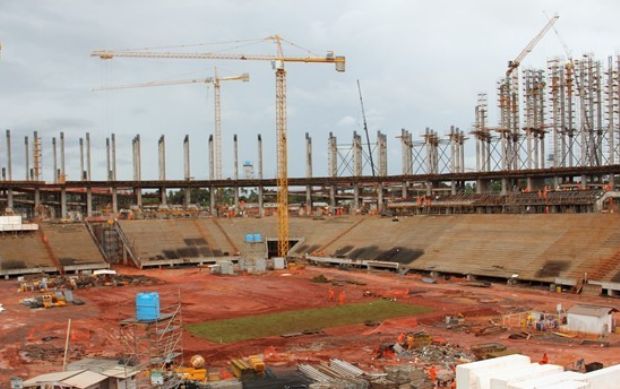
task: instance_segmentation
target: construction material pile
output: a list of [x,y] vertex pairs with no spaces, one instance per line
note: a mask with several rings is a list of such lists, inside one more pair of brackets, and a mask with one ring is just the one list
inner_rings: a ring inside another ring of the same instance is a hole
[[90,274],[47,276],[39,276],[26,278],[21,276],[18,280],[19,284],[18,292],[35,292],[61,290],[71,289],[70,290],[94,287],[99,286],[124,286],[128,285],[135,286],[145,286],[156,285],[161,283],[158,279],[142,275],[121,275],[112,270],[105,270],[101,271],[96,271]]

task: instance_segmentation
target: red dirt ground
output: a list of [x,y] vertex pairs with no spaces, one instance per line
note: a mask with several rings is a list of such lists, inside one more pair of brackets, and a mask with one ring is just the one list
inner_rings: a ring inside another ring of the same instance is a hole
[[[483,326],[500,313],[520,306],[553,312],[558,302],[568,307],[577,302],[584,302],[620,306],[618,299],[552,293],[542,290],[494,284],[491,288],[474,288],[460,286],[457,279],[432,285],[422,283],[418,275],[400,276],[390,273],[370,273],[359,271],[344,271],[327,268],[308,268],[291,273],[270,272],[263,275],[215,276],[199,269],[138,270],[130,268],[117,268],[123,274],[143,274],[159,279],[163,284],[149,287],[101,287],[77,290],[73,294],[87,303],[82,306],[70,306],[45,310],[32,310],[18,303],[29,294],[18,293],[16,280],[0,281],[0,302],[8,310],[0,314],[0,384],[14,376],[27,377],[61,368],[65,332],[68,318],[72,319],[71,361],[87,356],[113,357],[123,351],[118,340],[118,321],[133,316],[135,294],[142,291],[156,291],[160,293],[163,306],[176,300],[177,295],[181,295],[183,322],[189,323],[263,313],[329,305],[326,292],[331,285],[311,283],[310,278],[322,273],[330,279],[358,281],[367,285],[345,283],[335,288],[344,288],[349,302],[375,298],[363,296],[367,289],[379,295],[433,308],[434,312],[410,318],[390,319],[375,328],[359,325],[325,329],[323,334],[289,338],[273,337],[223,345],[194,337],[185,331],[183,341],[186,359],[193,354],[203,354],[209,366],[225,366],[229,358],[265,352],[267,361],[272,364],[290,364],[301,361],[318,361],[336,357],[342,358],[368,369],[381,366],[387,361],[373,359],[374,351],[381,342],[393,342],[401,331],[423,331],[464,347],[482,343],[500,342],[538,360],[544,352],[548,353],[551,363],[566,365],[584,357],[586,362],[599,361],[605,364],[620,363],[620,335],[611,335],[607,340],[611,346],[580,345],[577,341],[563,342],[556,340],[509,340],[506,333],[480,337],[443,328],[439,325],[445,315],[463,313],[468,324]],[[23,350],[35,351],[28,356]],[[42,355],[36,355],[36,351],[45,350]]]

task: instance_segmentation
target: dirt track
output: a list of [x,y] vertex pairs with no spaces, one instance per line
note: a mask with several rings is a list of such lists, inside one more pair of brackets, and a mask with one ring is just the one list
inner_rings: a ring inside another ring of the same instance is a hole
[[213,276],[197,269],[139,271],[134,268],[117,269],[121,273],[146,274],[160,280],[163,284],[149,287],[102,287],[77,290],[74,294],[87,303],[82,306],[71,306],[46,310],[31,310],[19,304],[19,300],[29,295],[16,293],[17,283],[13,280],[0,282],[0,302],[8,310],[0,314],[0,384],[12,376],[26,377],[59,369],[62,363],[62,350],[67,319],[72,318],[71,360],[86,356],[116,356],[122,351],[118,339],[118,321],[133,316],[135,293],[142,291],[158,291],[162,297],[162,306],[175,301],[180,292],[183,308],[183,319],[185,323],[333,304],[327,301],[328,285],[309,282],[314,275],[323,274],[330,279],[355,280],[367,285],[344,283],[348,301],[359,301],[372,298],[363,296],[364,291],[369,290],[379,295],[434,308],[434,312],[412,318],[392,319],[375,328],[358,325],[325,329],[324,334],[290,338],[273,337],[225,345],[216,344],[184,334],[185,355],[202,354],[211,366],[224,366],[229,357],[265,353],[270,364],[283,364],[340,357],[368,368],[387,362],[373,359],[375,349],[381,342],[392,342],[401,331],[423,330],[432,335],[463,346],[498,341],[538,359],[547,351],[552,363],[568,364],[581,357],[589,361],[597,360],[607,364],[620,362],[619,335],[612,335],[608,340],[612,347],[589,346],[546,340],[509,340],[506,333],[481,337],[466,333],[443,329],[438,324],[448,314],[464,313],[467,323],[476,326],[486,325],[489,319],[499,317],[493,312],[506,312],[518,306],[553,311],[558,301],[567,307],[578,301],[620,306],[616,299],[550,293],[542,290],[494,285],[490,288],[463,287],[454,280],[434,285],[422,283],[419,276],[399,276],[389,273],[346,272],[333,269],[308,268],[294,273],[272,272],[259,276],[248,275],[225,277]]

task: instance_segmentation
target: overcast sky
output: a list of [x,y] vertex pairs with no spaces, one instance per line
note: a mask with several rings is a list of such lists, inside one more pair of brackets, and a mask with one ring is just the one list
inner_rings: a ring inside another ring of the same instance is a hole
[[[232,139],[234,132],[240,137],[240,161],[256,159],[256,134],[263,134],[265,153],[265,176],[275,176],[275,98],[274,75],[269,62],[115,59],[106,62],[89,56],[91,50],[156,47],[261,38],[276,33],[299,45],[321,54],[330,49],[347,58],[347,72],[338,74],[330,64],[288,64],[288,119],[290,175],[303,176],[304,132],[310,132],[314,142],[314,175],[327,175],[327,134],[334,131],[340,143],[349,143],[354,130],[361,131],[361,115],[355,80],[361,80],[372,139],[378,129],[388,134],[389,173],[401,172],[399,140],[395,138],[404,127],[418,137],[427,125],[444,134],[451,124],[470,131],[477,92],[488,92],[493,125],[496,121],[494,88],[509,59],[514,58],[547,21],[542,12],[561,15],[556,27],[575,55],[591,52],[601,59],[617,53],[620,45],[619,3],[615,1],[299,1],[41,0],[0,0],[0,127],[13,129],[14,178],[23,178],[23,137],[37,130],[43,137],[44,178],[51,179],[51,138],[63,130],[67,138],[69,180],[79,178],[78,138],[90,130],[93,141],[93,179],[105,179],[105,137],[114,131],[118,136],[119,179],[131,179],[131,138],[138,133],[142,135],[143,179],[157,178],[156,143],[160,134],[166,135],[168,178],[182,178],[182,138],[190,134],[192,174],[196,179],[208,178],[207,139],[213,128],[213,90],[203,85],[186,85],[92,93],[94,87],[124,83],[212,76],[215,65],[222,76],[250,72],[250,83],[228,82],[222,86],[224,176],[232,176]],[[563,54],[563,47],[551,31],[523,63],[522,67],[545,67],[547,58]],[[198,46],[181,50],[205,51],[224,50],[246,53],[274,53],[273,44],[265,44],[236,48],[235,44]],[[6,165],[4,136],[0,141],[0,165]],[[304,52],[286,47],[286,53],[298,56]],[[468,167],[473,167],[473,156],[470,152]]]

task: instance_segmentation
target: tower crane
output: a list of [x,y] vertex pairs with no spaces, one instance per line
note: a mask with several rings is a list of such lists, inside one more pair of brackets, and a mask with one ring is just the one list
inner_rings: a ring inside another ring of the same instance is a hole
[[116,51],[112,50],[96,50],[91,53],[91,57],[97,57],[103,60],[109,60],[115,57],[136,58],[154,58],[202,60],[216,59],[221,60],[233,60],[270,61],[275,70],[276,82],[276,124],[277,146],[277,182],[278,190],[277,194],[278,212],[278,255],[284,257],[288,254],[289,246],[288,204],[287,139],[286,90],[286,72],[284,66],[286,62],[299,63],[333,63],[337,72],[345,72],[345,56],[336,56],[330,51],[324,56],[313,54],[305,56],[285,56],[282,47],[282,42],[297,46],[278,35],[272,35],[263,39],[274,43],[276,47],[276,54],[252,54],[209,52],[184,52],[129,50]]
[[506,72],[506,77],[510,76],[513,71],[518,68],[521,63],[525,58],[534,48],[545,35],[553,26],[558,19],[559,19],[559,15],[555,15],[548,20],[546,24],[543,28],[527,45],[519,54],[517,57],[508,63],[508,68]]
[[213,77],[194,79],[175,80],[155,81],[102,87],[93,89],[93,91],[128,89],[146,87],[164,86],[190,84],[205,84],[214,86],[214,99],[215,119],[214,140],[213,144],[214,148],[214,171],[215,179],[222,179],[222,160],[221,107],[221,99],[220,94],[221,82],[228,81],[238,81],[249,82],[249,73],[244,73],[239,75],[222,77],[218,76],[217,69],[215,68]]

